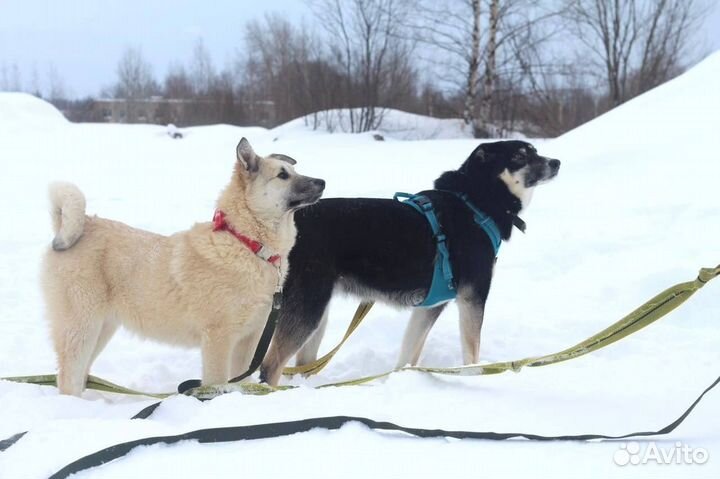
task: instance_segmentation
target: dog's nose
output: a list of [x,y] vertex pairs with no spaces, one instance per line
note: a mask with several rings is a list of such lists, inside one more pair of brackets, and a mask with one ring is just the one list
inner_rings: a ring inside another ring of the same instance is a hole
[[325,187],[325,181],[321,179],[313,179],[312,182],[312,184],[320,189],[324,189]]
[[558,170],[560,167],[561,163],[559,160],[555,159],[551,159],[548,163],[551,168],[555,170]]

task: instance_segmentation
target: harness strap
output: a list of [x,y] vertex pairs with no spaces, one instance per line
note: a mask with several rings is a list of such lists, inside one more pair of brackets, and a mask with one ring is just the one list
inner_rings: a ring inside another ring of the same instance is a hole
[[430,225],[440,258],[440,265],[443,278],[447,284],[447,288],[451,291],[455,291],[454,279],[450,259],[450,255],[446,243],[447,239],[438,220],[431,202],[429,198],[423,195],[412,195],[407,193],[397,192],[394,196],[395,201],[401,198],[407,199],[403,203],[411,206],[425,216]]
[[[431,228],[436,244],[438,256],[435,262],[433,277],[426,297],[422,303],[416,306],[433,307],[454,298],[456,294],[456,290],[446,237],[439,222],[431,201],[427,196],[420,194],[412,194],[397,192],[394,196],[395,200],[403,199],[403,203],[412,207],[426,218]],[[469,199],[467,194],[444,190],[437,190],[452,194],[461,200],[473,213],[474,222],[483,229],[490,241],[497,258],[502,241],[502,235],[495,221],[488,215],[477,208]]]
[[[267,320],[260,339],[254,353],[253,357],[247,370],[240,375],[229,380],[228,383],[236,383],[241,381],[252,375],[261,365],[264,358],[267,352],[278,322],[279,312],[282,305],[282,292],[276,292],[273,297],[272,308]],[[179,394],[184,394],[193,389],[199,387],[203,384],[200,379],[189,379],[179,384],[177,388]],[[160,401],[147,407],[134,416],[132,419],[146,419],[160,405]]]
[[[494,220],[488,215],[477,208],[469,199],[467,193],[460,193],[451,191],[447,191],[462,200],[465,204],[474,214],[474,220],[485,232],[491,241],[496,256],[498,255],[502,240],[502,236],[498,227]],[[518,226],[519,229],[524,232],[524,225],[522,229]],[[517,220],[522,221],[516,216],[514,216]]]

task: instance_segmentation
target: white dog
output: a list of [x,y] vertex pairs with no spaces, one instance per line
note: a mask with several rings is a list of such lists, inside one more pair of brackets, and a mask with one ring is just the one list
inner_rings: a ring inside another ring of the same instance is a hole
[[324,181],[296,174],[292,166],[296,161],[284,155],[257,156],[244,137],[237,146],[237,160],[231,182],[219,197],[214,221],[197,224],[190,229],[167,237],[134,228],[115,221],[85,215],[85,198],[76,186],[65,183],[51,184],[50,193],[55,238],[45,260],[42,280],[54,344],[58,358],[58,386],[61,393],[78,395],[83,391],[90,366],[121,324],[142,336],[177,345],[202,347],[203,384],[220,384],[246,370],[271,308],[273,294],[284,279],[287,269],[287,256],[295,241],[294,213],[298,208],[317,202],[324,188]]

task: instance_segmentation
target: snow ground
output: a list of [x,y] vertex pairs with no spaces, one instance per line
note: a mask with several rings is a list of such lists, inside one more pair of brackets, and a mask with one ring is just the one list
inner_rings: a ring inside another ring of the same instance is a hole
[[[383,119],[378,129],[369,134],[379,134],[384,138],[392,140],[413,140],[469,139],[473,138],[473,131],[459,118],[437,118],[420,115],[399,110],[387,108],[377,110],[377,115]],[[271,130],[274,140],[285,140],[293,138],[306,138],[311,135],[327,135],[327,132],[338,133],[347,133],[352,131],[350,113],[346,110],[333,109],[310,114],[290,121]],[[525,136],[518,132],[508,132],[514,134],[513,138],[520,139]],[[356,120],[361,114],[360,109],[355,109],[354,112]]]
[[[54,388],[0,382],[0,439],[28,429],[30,433],[0,456],[0,479],[43,478],[79,457],[115,443],[153,435],[175,434],[208,427],[251,424],[329,415],[358,415],[415,427],[559,434],[596,433],[615,434],[660,428],[676,418],[719,373],[720,347],[720,283],[711,283],[677,311],[642,332],[604,350],[567,363],[497,376],[458,378],[404,372],[367,386],[316,390],[311,386],[385,371],[393,367],[409,312],[377,306],[325,371],[315,378],[291,380],[301,388],[262,397],[232,394],[204,403],[185,397],[171,398],[147,421],[127,420],[152,400],[87,391],[82,399],[59,396]],[[540,152],[564,161],[558,180],[539,188],[525,217],[528,235],[517,234],[502,248],[486,315],[481,352],[483,361],[507,360],[558,351],[607,326],[665,287],[694,278],[699,268],[720,263],[719,155],[717,145],[720,72],[719,52],[683,76],[555,140],[535,142]],[[50,107],[27,96],[0,93],[0,312],[0,377],[54,372],[54,358],[38,286],[39,258],[51,239],[46,196],[47,182],[59,179],[75,181],[87,195],[88,211],[160,233],[170,233],[211,218],[215,198],[228,179],[238,138],[246,135],[259,153],[282,152],[297,158],[300,172],[327,179],[327,196],[391,196],[393,192],[424,190],[442,171],[457,167],[476,145],[476,139],[373,142],[371,135],[322,134],[220,126],[191,128],[184,140],[171,140],[161,127],[140,125],[70,124],[58,117]],[[720,473],[720,392],[712,392],[677,431],[656,444],[673,449],[677,442],[708,451],[709,459],[704,465],[616,465],[612,459],[623,443],[554,443],[423,440],[372,432],[354,424],[338,432],[314,431],[284,438],[214,445],[182,444],[138,449],[123,459],[77,477],[195,477],[201,474],[291,475],[303,477],[434,476],[675,477],[718,477]],[[159,392],[172,390],[179,381],[200,375],[199,353],[147,342],[121,332],[93,366],[93,374],[132,388]],[[456,311],[453,305],[439,319],[424,349],[422,365],[448,366],[461,364]],[[333,301],[329,328],[320,353],[336,344],[356,307],[356,300],[339,298]]]
[[[389,139],[404,140],[422,140],[472,138],[472,131],[464,124],[463,120],[458,118],[442,119],[429,117],[393,109],[380,109],[376,112],[382,119],[382,124],[376,132]],[[274,138],[283,139],[319,134],[324,136],[328,131],[336,133],[346,133],[352,131],[350,117],[348,110],[326,110],[295,119],[273,129]],[[360,118],[360,109],[354,111],[356,118]]]

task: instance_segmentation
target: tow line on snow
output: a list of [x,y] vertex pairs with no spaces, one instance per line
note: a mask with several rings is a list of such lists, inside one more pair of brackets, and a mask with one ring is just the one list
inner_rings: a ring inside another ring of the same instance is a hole
[[78,472],[102,465],[125,456],[136,447],[162,443],[171,444],[187,440],[195,440],[201,443],[216,443],[282,437],[319,428],[329,430],[336,430],[349,423],[355,422],[363,424],[372,430],[383,431],[396,431],[420,438],[442,438],[498,440],[523,439],[535,441],[571,441],[616,440],[638,437],[649,437],[668,434],[677,428],[688,416],[706,394],[720,382],[719,376],[690,406],[685,412],[674,421],[660,430],[637,432],[616,436],[593,434],[547,436],[525,433],[507,433],[441,430],[403,427],[389,422],[382,422],[362,417],[342,416],[323,417],[256,425],[203,429],[179,435],[150,437],[118,444],[101,450],[72,462],[51,476],[50,479],[62,479]]
[[[409,428],[369,419],[345,416],[329,417],[260,425],[200,430],[177,436],[153,437],[116,445],[81,459],[67,466],[52,477],[64,477],[75,472],[99,465],[124,455],[136,446],[159,443],[171,443],[193,438],[201,442],[221,442],[284,436],[316,428],[337,429],[349,422],[360,422],[373,429],[401,431],[418,437],[445,437],[499,440],[518,438],[543,441],[558,440],[572,440],[623,439],[631,437],[643,437],[668,434],[681,424],[705,395],[720,382],[719,376],[692,404],[676,421],[657,431],[632,433],[620,436],[612,436],[592,434],[563,436],[542,436],[533,434],[432,430]],[[429,373],[468,376],[495,374],[511,370],[518,372],[523,367],[537,367],[573,359],[609,345],[653,323],[676,308],[711,280],[720,275],[720,266],[701,269],[697,278],[693,281],[678,284],[657,295],[614,324],[576,345],[553,354],[514,361],[448,368],[407,367],[381,374],[344,382],[323,385],[318,387],[342,386],[363,384],[399,371],[409,370]],[[276,388],[260,384],[225,384],[227,385],[195,387],[184,393],[205,401],[221,394],[237,391],[249,394],[264,394],[293,387],[287,386]],[[310,365],[306,365],[306,374],[314,374],[325,366],[370,310],[372,303],[363,303],[359,307],[341,343],[329,353]],[[173,394],[149,394],[124,388],[95,377],[89,376],[87,388],[127,394],[143,395],[162,398]],[[263,337],[256,351],[250,369],[241,376],[246,378],[256,369],[267,347],[273,321],[269,318]],[[11,381],[49,385],[55,383],[55,375],[3,378]],[[0,442],[0,452],[6,449],[23,437],[25,433],[20,433]],[[158,402],[142,410],[133,418],[146,419],[162,403]]]
[[[470,376],[497,374],[509,371],[519,372],[524,367],[538,367],[574,359],[610,345],[648,326],[668,314],[683,303],[706,284],[720,274],[720,265],[714,268],[702,268],[696,278],[692,281],[677,284],[658,294],[615,323],[581,342],[561,351],[549,355],[530,357],[513,361],[445,368],[409,366],[375,375],[339,382],[320,385],[316,388],[345,386],[365,384],[401,371],[416,371],[443,375]],[[189,382],[198,380],[189,380],[179,386],[184,394],[205,400],[230,392],[238,392],[255,395],[263,395],[282,390],[295,388],[295,386],[286,386],[274,387],[264,384],[237,383],[196,387],[185,389],[184,385]],[[340,343],[328,353],[314,362],[298,367],[285,369],[285,374],[295,374],[300,373],[309,376],[317,373],[325,367],[358,326],[371,309],[373,303],[361,303]],[[177,393],[150,393],[128,389],[94,376],[89,376],[85,387],[102,391],[159,398],[166,398]],[[56,375],[9,377],[0,379],[17,382],[44,385],[55,385]],[[249,370],[254,370],[262,353],[267,347],[265,343],[270,341],[265,331],[258,346]],[[273,321],[269,320],[265,330],[270,329]],[[241,379],[248,376],[247,372],[239,377]],[[235,378],[230,382],[235,382],[239,378]]]

